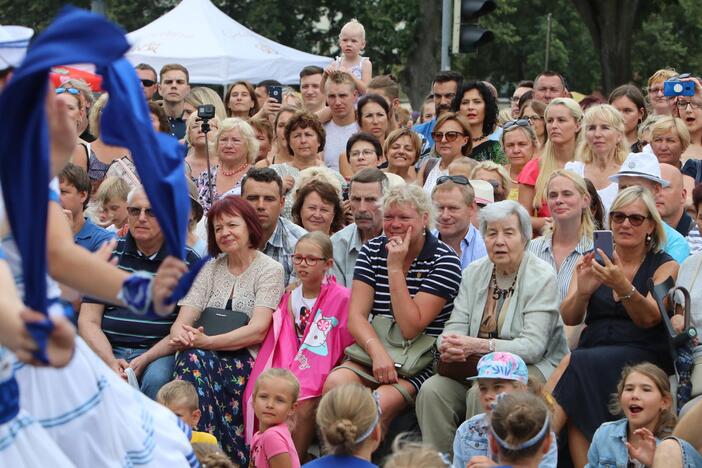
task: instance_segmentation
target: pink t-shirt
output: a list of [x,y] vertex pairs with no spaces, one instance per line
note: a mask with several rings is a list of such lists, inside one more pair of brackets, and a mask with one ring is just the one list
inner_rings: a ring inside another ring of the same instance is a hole
[[[533,159],[526,163],[519,175],[518,180],[519,184],[522,184],[534,187],[536,183],[539,173],[539,158]],[[538,217],[550,217],[550,211],[546,203],[544,201],[535,215]],[[533,215],[533,210],[531,214]]]
[[284,453],[289,453],[291,460],[291,464],[292,468],[300,468],[299,457],[297,453],[288,427],[284,422],[275,426],[269,428],[263,432],[256,432],[253,436],[251,444],[250,454],[251,466],[258,468],[269,468],[268,460],[277,455]]

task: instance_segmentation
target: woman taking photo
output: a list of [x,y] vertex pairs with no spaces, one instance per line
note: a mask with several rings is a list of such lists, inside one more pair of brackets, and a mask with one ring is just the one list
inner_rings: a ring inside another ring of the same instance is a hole
[[419,159],[421,148],[421,141],[417,133],[409,129],[400,128],[390,133],[385,142],[384,151],[387,161],[387,168],[382,170],[387,174],[397,176],[403,179],[405,183],[415,183],[417,180],[417,173],[415,165]]
[[[297,178],[304,169],[319,166],[318,153],[324,149],[326,133],[321,123],[316,115],[305,112],[298,112],[291,117],[286,124],[284,137],[289,151],[293,156],[290,162],[272,165],[271,168],[283,179],[283,187],[285,194],[285,205],[281,215],[290,220],[294,198],[293,187]],[[339,181],[342,186],[345,182],[344,178],[336,171],[330,170]]]
[[531,160],[524,166],[519,178],[519,201],[532,215],[532,227],[536,233],[540,233],[547,221],[550,221],[550,214],[546,201],[546,186],[548,179],[553,171],[564,167],[566,163],[574,160],[579,138],[583,114],[578,104],[570,98],[554,98],[545,110],[546,128],[548,139],[542,150],[540,158]]
[[503,132],[501,138],[501,144],[509,163],[505,165],[505,169],[510,173],[511,187],[507,198],[511,200],[518,201],[519,187],[518,182],[519,175],[526,164],[538,153],[539,145],[533,126],[525,119],[507,121],[503,126]]
[[638,132],[639,126],[647,117],[647,112],[644,97],[638,87],[629,84],[617,87],[609,96],[608,102],[621,113],[624,123],[626,142],[626,146],[629,152],[642,152],[643,146],[638,138]]
[[[613,234],[614,247],[612,259],[602,249],[586,254],[577,262],[568,293],[561,305],[561,314],[566,325],[575,326],[584,320],[586,325],[576,349],[561,363],[549,382],[549,387],[555,385],[554,396],[557,400],[554,419],[554,432],[558,433],[567,426],[569,449],[575,466],[584,466],[587,462],[587,451],[595,431],[602,423],[614,419],[607,409],[610,398],[615,391],[623,366],[648,361],[671,373],[672,365],[665,330],[661,322],[660,311],[648,288],[648,281],[651,277],[656,285],[671,276],[676,279],[679,264],[660,249],[665,242],[664,227],[652,196],[648,190],[637,185],[622,190],[613,202],[608,218]],[[589,382],[587,388],[581,382]]]
[[[522,358],[527,365],[530,377],[544,383],[568,351],[563,325],[558,310],[558,292],[556,278],[552,270],[545,262],[526,250],[531,234],[529,214],[517,202],[506,200],[485,206],[478,214],[480,231],[485,242],[488,255],[471,263],[463,272],[460,288],[451,316],[437,342],[441,362],[463,364],[468,358],[496,351],[513,353]],[[465,383],[443,375],[435,375],[424,384],[417,400],[417,413],[424,440],[434,445],[442,452],[450,452],[455,430],[467,417],[483,412],[479,403],[479,392],[477,386],[470,390]]]
[[[269,328],[273,312],[276,308],[284,291],[282,265],[258,250],[262,240],[262,229],[255,212],[249,203],[237,196],[229,196],[213,203],[207,222],[209,254],[214,258],[203,267],[187,296],[179,302],[180,310],[171,328],[170,344],[179,350],[174,371],[176,378],[190,381],[197,388],[202,416],[196,428],[215,436],[226,453],[237,463],[243,466],[247,465],[248,449],[245,445],[242,396],[259,347]],[[210,336],[194,325],[206,308],[224,309],[242,312],[250,318],[247,324],[226,333]]]
[[[370,133],[383,145],[390,128],[390,121],[389,117],[390,111],[389,105],[385,99],[379,95],[375,94],[369,94],[362,97],[358,102],[356,115],[359,131]],[[341,154],[339,158],[339,164],[340,172],[344,177],[349,178],[353,175],[348,160],[347,155]]]
[[567,163],[565,168],[574,172],[582,177],[590,180],[594,184],[606,212],[618,194],[618,183],[610,181],[609,177],[617,173],[626,158],[628,153],[625,141],[624,124],[621,113],[612,106],[605,104],[590,107],[585,113],[583,123],[585,138],[579,149],[579,160]]
[[540,149],[544,147],[548,136],[546,130],[544,115],[547,105],[540,101],[530,99],[525,101],[521,108],[519,119],[525,119],[531,124],[536,134]]
[[423,382],[433,374],[433,363],[410,376],[401,377],[369,318],[386,317],[396,324],[405,340],[411,340],[423,335],[438,336],[451,313],[460,280],[460,261],[452,249],[432,235],[430,230],[433,219],[433,207],[426,193],[417,185],[407,184],[390,189],[383,201],[383,223],[384,235],[371,240],[362,247],[356,263],[349,314],[349,329],[357,344],[363,348],[372,362],[372,367],[348,361],[331,373],[325,384],[325,393],[343,384],[358,383],[377,389],[380,396],[382,429],[386,429],[395,416],[411,405]]
[[206,139],[205,134],[201,129],[202,122],[198,120],[197,114],[191,114],[186,123],[186,132],[185,139],[188,149],[188,153],[185,158],[186,170],[190,178],[195,182],[207,169],[207,158],[209,153],[211,168],[218,164],[215,151],[211,144],[216,138],[219,128],[219,121],[216,117],[209,121],[210,129]]
[[487,139],[497,128],[498,109],[496,100],[490,89],[481,81],[470,81],[463,84],[452,105],[452,111],[464,116],[469,124],[469,132],[472,148],[469,156],[476,161],[483,161],[488,160],[500,164],[506,163],[505,156],[498,141]]
[[417,181],[424,189],[427,194],[431,194],[438,178],[444,175],[448,175],[448,166],[458,158],[469,155],[471,151],[470,125],[467,119],[459,113],[447,112],[439,117],[432,133],[435,144],[434,150],[438,158],[428,158],[419,170]]
[[[239,195],[241,191],[241,180],[257,155],[259,144],[251,127],[246,121],[238,118],[227,118],[221,123],[215,139],[214,153],[219,165],[213,167],[209,178],[207,172],[202,173],[196,182],[200,196],[200,201],[206,214],[213,202],[227,195]],[[212,194],[210,194],[210,176],[212,187]]]
[[344,215],[338,190],[333,186],[323,180],[312,179],[300,187],[295,194],[295,201],[292,208],[292,221],[309,232],[319,231],[330,236],[344,227]]

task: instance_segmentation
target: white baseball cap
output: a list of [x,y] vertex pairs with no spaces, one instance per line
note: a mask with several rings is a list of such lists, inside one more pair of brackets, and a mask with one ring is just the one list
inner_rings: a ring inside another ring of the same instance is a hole
[[0,70],[4,70],[8,68],[18,67],[24,58],[31,38],[35,32],[31,28],[20,26],[0,26]]
[[659,183],[663,187],[668,187],[671,183],[661,177],[660,165],[658,160],[653,153],[645,151],[641,153],[630,153],[620,168],[619,172],[609,177],[612,182],[618,183],[619,177],[624,176],[644,178]]
[[489,204],[494,203],[494,189],[492,185],[488,182],[483,180],[471,179],[470,184],[474,190],[475,198],[475,203],[485,205]]

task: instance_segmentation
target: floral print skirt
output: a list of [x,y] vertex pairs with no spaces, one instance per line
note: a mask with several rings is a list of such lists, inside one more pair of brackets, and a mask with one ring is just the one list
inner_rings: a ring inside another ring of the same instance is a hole
[[190,349],[179,353],[176,359],[174,374],[175,378],[190,381],[196,388],[199,398],[199,405],[202,415],[197,427],[192,429],[209,433],[217,438],[222,448],[234,462],[242,466],[247,466],[249,449],[245,442],[243,407],[243,395],[254,361],[247,349],[229,352],[220,352],[198,349]]

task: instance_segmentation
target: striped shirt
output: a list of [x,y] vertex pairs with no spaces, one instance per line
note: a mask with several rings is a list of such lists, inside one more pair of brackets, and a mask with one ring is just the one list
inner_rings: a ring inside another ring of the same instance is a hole
[[[420,291],[444,298],[447,302],[437,316],[424,331],[427,335],[438,336],[443,332],[444,325],[450,316],[453,309],[453,301],[457,295],[461,280],[461,267],[459,259],[453,250],[426,230],[425,243],[420,253],[411,265],[406,278],[407,286],[410,296],[414,297]],[[369,241],[361,248],[356,263],[354,274],[354,280],[360,280],[374,288],[374,298],[371,316],[380,315],[393,317],[388,280],[386,244],[389,240],[384,236],[380,236]]]
[[[110,343],[114,347],[143,348],[149,348],[169,334],[171,325],[176,320],[178,308],[170,315],[154,319],[146,318],[142,315],[136,314],[125,307],[106,304],[98,300],[86,298],[83,302],[105,304],[102,320],[102,329]],[[141,271],[155,274],[163,261],[167,257],[165,243],[157,253],[152,256],[146,256],[139,251],[132,236],[129,232],[126,237],[120,238],[113,253],[118,259],[118,268],[129,273]],[[186,246],[186,256],[185,263],[189,265],[199,259],[192,249]]]
[[579,242],[571,253],[570,252],[558,267],[553,254],[552,239],[552,234],[550,233],[544,236],[541,236],[530,241],[526,249],[552,266],[557,278],[559,294],[559,306],[567,294],[576,264],[583,255],[593,249],[593,242],[591,237],[587,236],[582,236]]

